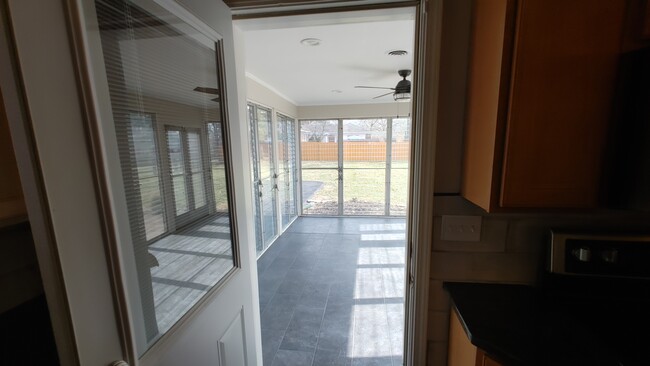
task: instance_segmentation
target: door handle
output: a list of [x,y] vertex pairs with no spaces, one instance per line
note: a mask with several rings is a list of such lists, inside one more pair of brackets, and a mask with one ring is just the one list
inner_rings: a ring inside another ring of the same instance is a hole
[[130,365],[126,362],[122,360],[118,360],[120,361],[115,361],[109,366],[128,366]]

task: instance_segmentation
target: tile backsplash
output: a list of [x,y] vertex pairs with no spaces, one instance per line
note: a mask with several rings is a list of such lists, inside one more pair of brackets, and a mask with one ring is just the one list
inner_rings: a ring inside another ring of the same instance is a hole
[[[650,213],[644,213],[625,211],[608,211],[578,212],[510,213],[488,214],[459,196],[443,196],[434,198],[434,208],[433,237],[430,274],[429,301],[428,364],[436,366],[446,365],[447,339],[450,305],[448,296],[442,287],[443,281],[482,282],[536,284],[544,267],[546,245],[551,228],[568,230],[631,231],[650,231]],[[441,240],[441,215],[483,215],[481,240],[477,242],[454,242]]]

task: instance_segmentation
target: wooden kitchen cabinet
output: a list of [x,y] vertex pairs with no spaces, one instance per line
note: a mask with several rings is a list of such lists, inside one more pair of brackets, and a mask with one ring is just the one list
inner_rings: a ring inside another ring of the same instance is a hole
[[462,192],[464,197],[489,212],[517,208],[594,208],[599,205],[600,187],[608,125],[612,114],[612,108],[625,14],[626,1],[594,0],[474,0],[468,86]]
[[492,358],[486,353],[472,344],[468,338],[463,326],[456,312],[452,309],[450,319],[449,343],[448,358],[447,366],[501,366],[501,364]]
[[11,224],[27,220],[27,214],[24,200],[16,161],[10,135],[7,117],[1,92],[0,93],[0,227]]

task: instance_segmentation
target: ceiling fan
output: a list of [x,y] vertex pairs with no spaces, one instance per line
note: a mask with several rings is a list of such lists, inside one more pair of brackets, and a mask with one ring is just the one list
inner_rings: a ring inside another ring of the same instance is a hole
[[411,74],[411,70],[404,69],[402,70],[398,70],[398,73],[403,79],[398,82],[396,86],[392,88],[388,87],[361,86],[355,86],[355,88],[385,89],[393,91],[371,98],[376,99],[392,94],[395,100],[403,100],[410,99],[411,86],[411,82],[405,78]]
[[198,92],[215,95],[217,97],[216,98],[210,100],[217,102],[219,102],[219,90],[215,88],[207,87],[202,87],[198,86],[193,89],[193,90]]

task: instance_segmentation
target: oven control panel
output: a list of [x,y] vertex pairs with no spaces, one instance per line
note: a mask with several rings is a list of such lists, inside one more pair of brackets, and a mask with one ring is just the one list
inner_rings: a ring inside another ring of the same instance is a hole
[[646,236],[632,235],[628,236],[622,235],[602,235],[571,233],[552,231],[550,247],[548,252],[547,269],[552,273],[591,276],[640,278],[650,279],[650,235]]

